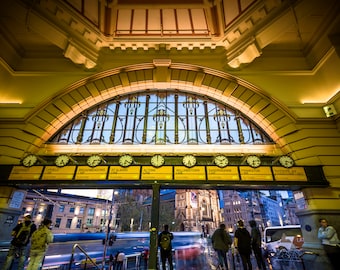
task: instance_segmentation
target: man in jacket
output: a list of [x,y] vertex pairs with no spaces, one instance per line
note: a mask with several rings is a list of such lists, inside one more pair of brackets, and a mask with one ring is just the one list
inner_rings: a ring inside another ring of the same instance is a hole
[[334,270],[336,269],[340,269],[340,264],[339,260],[340,252],[340,244],[338,236],[336,231],[333,226],[328,225],[328,223],[326,219],[322,218],[319,221],[320,225],[321,225],[318,231],[318,238],[320,239],[325,251],[332,265]]
[[226,228],[225,224],[220,224],[219,228],[215,230],[215,231],[212,236],[212,243],[213,247],[217,253],[218,257],[219,264],[225,269],[227,270],[228,268],[228,263],[226,254],[229,250],[229,246],[232,244],[232,240],[229,234],[226,230]]
[[31,241],[30,258],[27,270],[33,270],[40,269],[46,252],[48,247],[48,244],[53,242],[53,235],[50,229],[50,227],[52,223],[52,221],[46,218],[43,221],[41,226],[32,234]]
[[[5,261],[3,265],[2,270],[9,270],[15,257],[19,258],[18,266],[17,270],[23,270],[24,268],[25,263],[26,259],[26,249],[29,242],[30,237],[35,230],[36,230],[36,226],[31,220],[31,215],[27,213],[24,217],[24,221],[16,225],[12,232],[13,239],[12,239],[10,247]],[[29,228],[29,234],[27,239],[24,243],[20,243],[17,241],[20,235],[24,228]]]

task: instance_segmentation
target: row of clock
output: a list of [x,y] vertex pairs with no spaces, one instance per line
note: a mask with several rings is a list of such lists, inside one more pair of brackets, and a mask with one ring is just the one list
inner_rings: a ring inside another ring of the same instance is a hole
[[[213,160],[215,165],[222,168],[227,166],[230,163],[227,157],[223,155],[216,155]],[[93,155],[87,158],[87,165],[91,167],[96,167],[102,163],[104,159],[99,155]],[[134,160],[131,155],[126,154],[119,157],[119,165],[123,167],[127,167],[133,164]],[[249,155],[246,159],[247,164],[255,169],[261,165],[261,160],[258,156],[254,155]],[[159,154],[155,154],[157,155],[152,156],[150,162],[154,167],[160,167],[165,164],[165,157]],[[59,155],[55,160],[55,166],[62,167],[68,165],[71,159],[68,155]],[[37,155],[30,154],[23,159],[22,164],[27,167],[33,166],[37,163],[38,159]],[[185,155],[182,159],[182,163],[187,167],[192,167],[196,165],[197,161],[195,155]],[[289,168],[293,166],[294,162],[292,158],[288,156],[281,156],[279,159],[279,163],[284,167]]]

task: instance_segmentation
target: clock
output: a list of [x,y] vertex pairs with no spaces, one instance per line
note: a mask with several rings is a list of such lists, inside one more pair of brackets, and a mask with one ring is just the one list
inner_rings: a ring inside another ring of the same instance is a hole
[[38,160],[37,156],[32,154],[27,155],[22,161],[22,164],[27,167],[30,167],[36,164]]
[[62,155],[58,156],[55,160],[55,165],[59,167],[61,167],[65,166],[69,163],[70,159],[69,156],[65,155]]
[[248,165],[254,168],[256,168],[260,166],[261,165],[261,161],[260,158],[254,155],[250,155],[252,156],[248,156],[246,162],[247,160]]
[[288,168],[292,167],[294,165],[294,161],[291,157],[284,155],[285,156],[281,156],[279,159],[279,162],[283,167]]
[[183,157],[182,161],[185,166],[190,168],[191,167],[195,166],[196,164],[196,157],[192,155],[187,155]]
[[216,165],[221,168],[226,167],[228,165],[228,161],[229,162],[227,157],[223,155],[219,155],[215,157],[214,160],[215,165]]
[[130,155],[127,154],[122,156],[119,159],[119,165],[123,167],[127,167],[130,166],[133,162],[133,157]]
[[154,155],[151,159],[151,163],[154,167],[158,167],[162,166],[165,162],[165,160],[163,156],[158,154]]
[[96,167],[96,166],[100,165],[100,164],[102,161],[102,157],[98,155],[94,155],[90,156],[87,160],[87,162],[88,166],[92,167]]

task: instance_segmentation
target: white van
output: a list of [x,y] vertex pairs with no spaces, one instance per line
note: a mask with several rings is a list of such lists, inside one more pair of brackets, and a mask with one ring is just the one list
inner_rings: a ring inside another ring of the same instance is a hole
[[288,250],[295,249],[300,249],[304,242],[302,235],[301,226],[299,225],[289,225],[285,226],[279,226],[269,227],[265,228],[264,235],[264,247],[267,253],[278,251],[276,250],[284,249]]

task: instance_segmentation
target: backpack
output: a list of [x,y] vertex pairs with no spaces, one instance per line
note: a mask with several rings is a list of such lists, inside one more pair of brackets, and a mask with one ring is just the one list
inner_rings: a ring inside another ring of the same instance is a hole
[[32,223],[30,223],[27,227],[24,222],[22,225],[12,242],[12,244],[19,247],[23,246],[27,244],[29,240],[31,232],[31,227]]
[[171,242],[171,234],[169,233],[162,233],[161,236],[160,241],[160,245],[163,250],[169,250]]
[[43,250],[46,248],[47,240],[47,233],[45,228],[44,226],[40,228],[33,233],[31,239],[31,250]]

